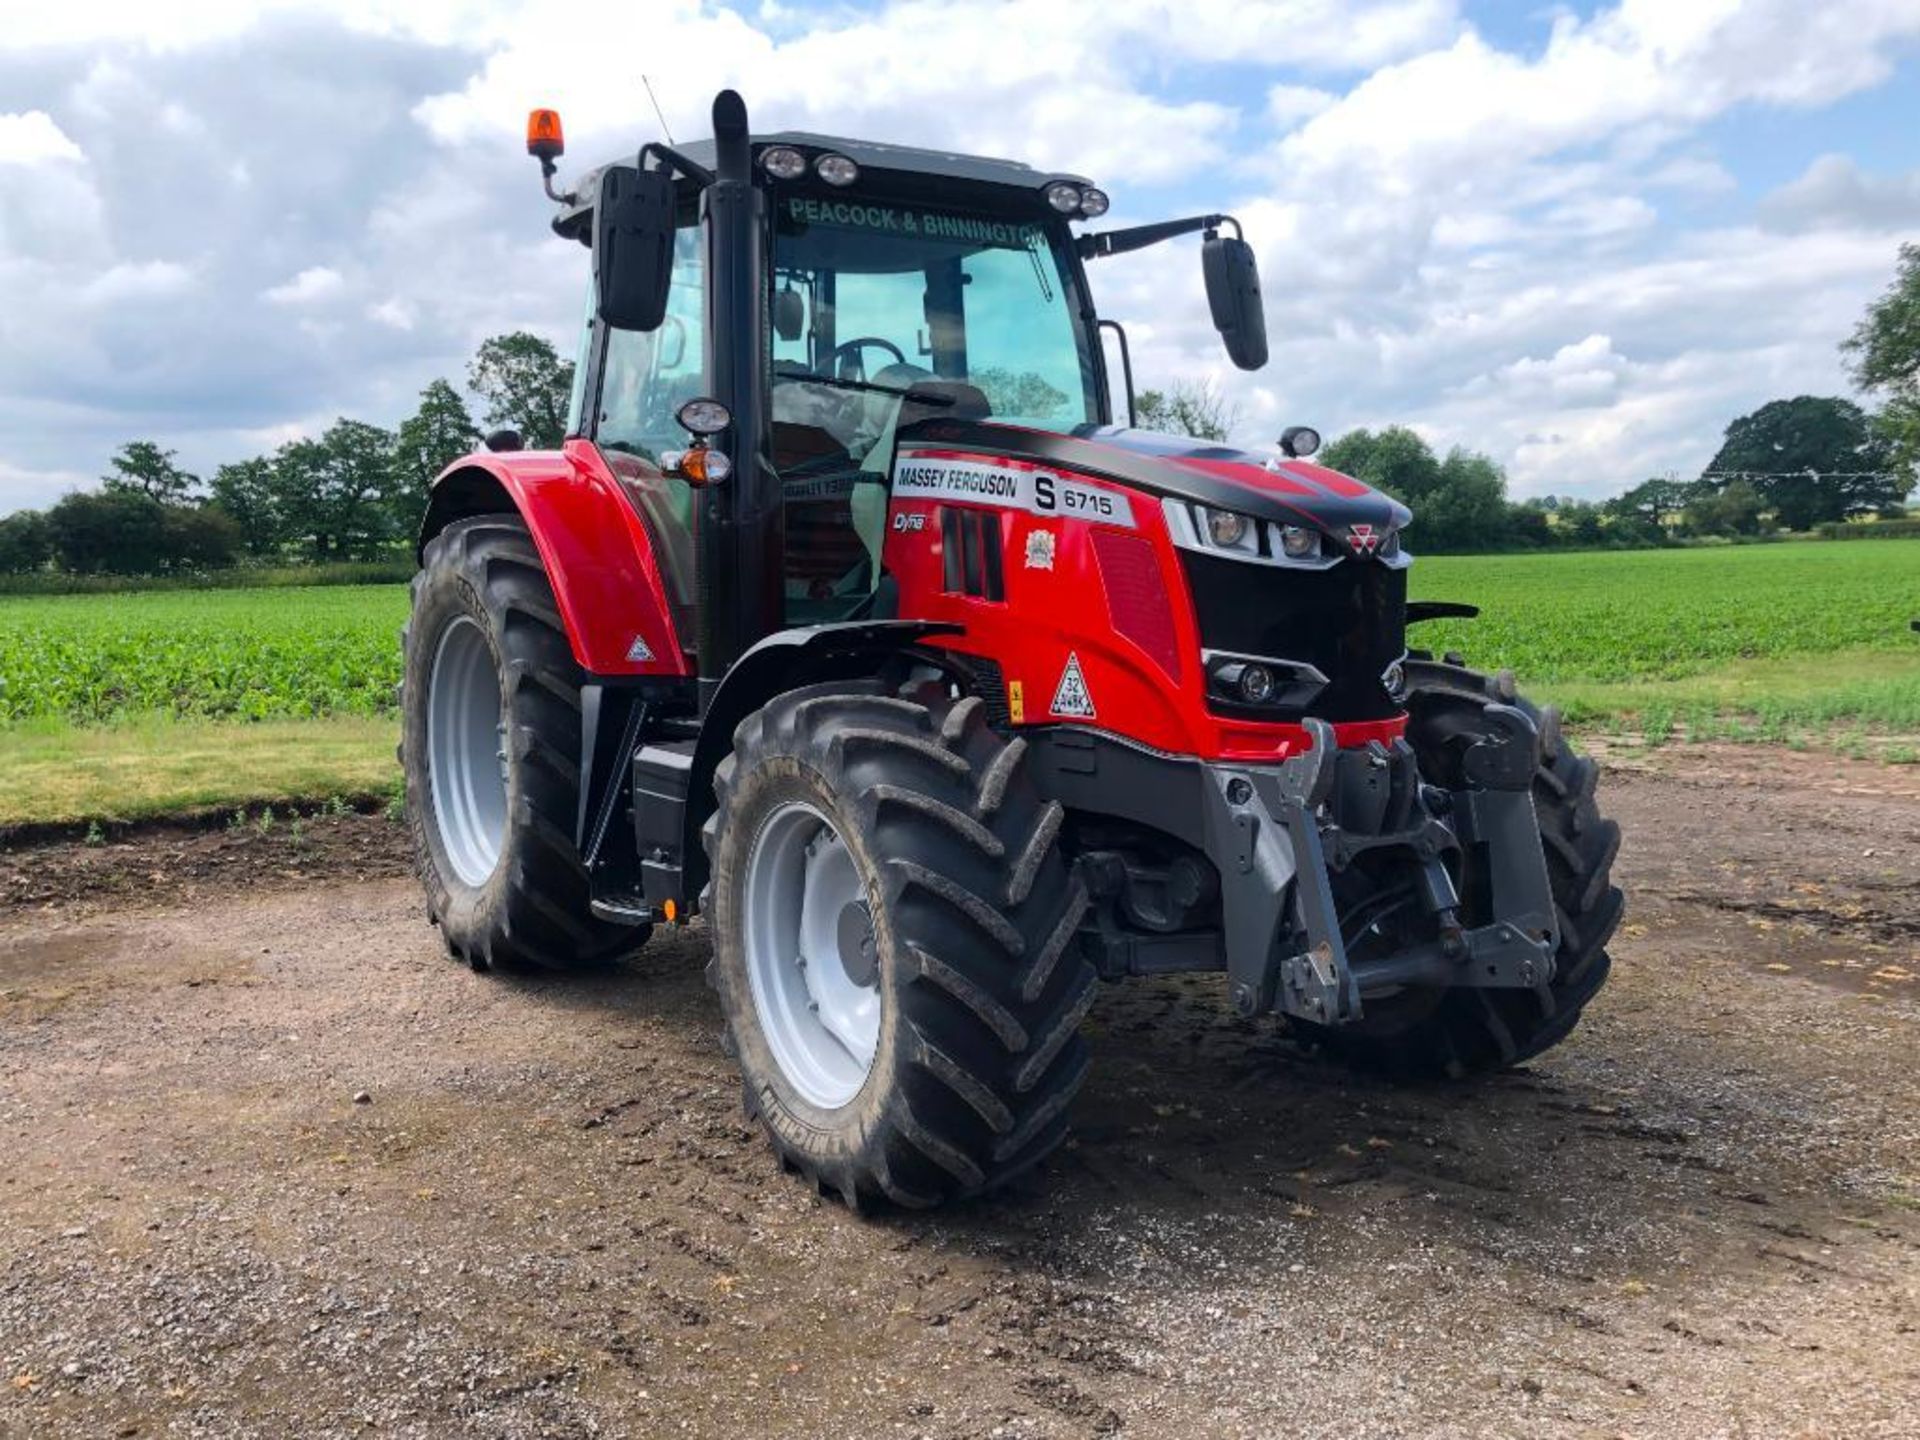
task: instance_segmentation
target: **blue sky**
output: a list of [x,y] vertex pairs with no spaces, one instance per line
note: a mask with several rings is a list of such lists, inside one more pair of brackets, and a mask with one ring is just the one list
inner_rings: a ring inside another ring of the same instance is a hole
[[349,415],[393,425],[435,375],[457,379],[480,337],[521,325],[571,344],[584,257],[555,239],[518,134],[530,104],[556,104],[568,119],[571,165],[630,150],[655,128],[638,76],[650,73],[677,134],[698,134],[714,88],[739,85],[761,129],[792,126],[995,153],[1094,175],[1113,192],[1115,224],[1221,207],[1239,214],[1263,261],[1274,360],[1257,376],[1232,371],[1206,323],[1192,242],[1101,262],[1093,274],[1102,312],[1129,324],[1142,383],[1211,378],[1240,409],[1239,440],[1268,444],[1281,425],[1412,424],[1437,445],[1468,444],[1503,461],[1517,493],[1608,494],[1653,473],[1698,471],[1730,418],[1779,395],[1847,391],[1837,346],[1920,226],[1920,0],[1640,0],[1566,7],[1426,0],[887,0],[831,5],[549,0],[94,0],[22,11],[0,37],[0,512],[92,483],[124,439],[158,438],[203,473]]

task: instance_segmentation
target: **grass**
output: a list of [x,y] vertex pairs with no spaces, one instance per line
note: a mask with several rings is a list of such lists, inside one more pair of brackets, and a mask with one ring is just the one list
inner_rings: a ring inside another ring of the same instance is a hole
[[[391,790],[394,692],[408,595],[401,584],[0,597],[0,824],[132,819],[168,812]],[[1893,760],[1920,760],[1920,640],[1906,627],[1920,612],[1920,548],[1910,541],[1869,540],[1664,551],[1422,558],[1411,571],[1415,597],[1475,602],[1482,618],[1418,626],[1413,643],[1437,651],[1460,649],[1476,666],[1513,668],[1530,694],[1559,703],[1577,728],[1631,731],[1652,742],[1707,738],[1832,745]]]
[[1645,743],[1724,741],[1826,747],[1896,763],[1920,762],[1920,643],[1904,654],[1857,650],[1825,656],[1797,656],[1729,662],[1713,670],[1675,680],[1557,681],[1537,687],[1539,695],[1559,705],[1574,730],[1633,731]]
[[165,815],[227,811],[238,805],[391,795],[399,776],[393,759],[398,727],[391,718],[339,716],[320,719],[266,721],[248,725],[154,717],[109,726],[79,727],[41,720],[5,731],[5,759],[0,764],[0,828],[125,822]]

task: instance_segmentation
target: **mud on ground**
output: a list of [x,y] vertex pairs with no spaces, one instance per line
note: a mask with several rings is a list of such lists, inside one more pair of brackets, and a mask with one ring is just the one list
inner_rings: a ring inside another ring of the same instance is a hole
[[301,832],[176,832],[0,855],[0,1435],[839,1436],[1915,1436],[1920,1418],[1920,774],[1766,751],[1672,751],[1612,772],[1602,795],[1628,832],[1620,868],[1632,905],[1612,984],[1571,1042],[1522,1071],[1471,1087],[1392,1088],[1322,1065],[1267,1027],[1231,1018],[1212,979],[1107,990],[1090,1023],[1097,1056],[1071,1146],[1014,1191],[940,1216],[859,1220],[777,1173],[718,1048],[700,930],[667,935],[607,974],[540,983],[481,978],[444,960],[405,869],[400,828],[376,816],[312,821]]

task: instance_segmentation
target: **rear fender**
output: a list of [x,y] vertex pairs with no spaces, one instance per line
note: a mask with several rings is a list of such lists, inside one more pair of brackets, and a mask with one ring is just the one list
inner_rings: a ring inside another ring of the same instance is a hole
[[574,658],[591,676],[684,677],[692,673],[673,620],[652,536],[593,444],[573,439],[560,451],[480,452],[458,459],[434,481],[419,540],[420,548],[453,521],[481,514],[517,512],[527,525],[541,557]]

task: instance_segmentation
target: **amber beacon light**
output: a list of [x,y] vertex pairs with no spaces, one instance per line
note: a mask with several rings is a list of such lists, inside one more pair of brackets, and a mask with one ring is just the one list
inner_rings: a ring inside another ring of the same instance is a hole
[[526,132],[528,153],[544,161],[557,159],[564,154],[564,139],[561,118],[556,110],[536,108],[529,113]]

